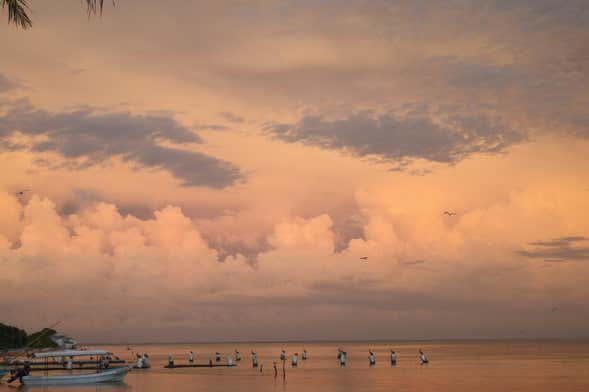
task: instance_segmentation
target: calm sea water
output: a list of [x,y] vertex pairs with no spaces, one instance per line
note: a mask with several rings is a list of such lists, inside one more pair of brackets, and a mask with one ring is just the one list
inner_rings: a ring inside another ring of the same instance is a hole
[[[82,392],[87,391],[134,391],[145,392],[168,391],[237,391],[241,392],[288,391],[445,391],[535,391],[589,391],[589,341],[520,341],[494,342],[364,342],[330,343],[262,343],[134,345],[129,351],[126,346],[100,346],[127,360],[132,360],[135,352],[147,352],[150,356],[152,368],[148,370],[133,371],[125,378],[125,384],[59,388],[29,388],[56,391]],[[217,351],[223,353],[223,360],[237,348],[242,353],[242,361],[234,368],[207,368],[163,369],[169,354],[174,356],[176,364],[186,363],[189,350],[195,351],[197,363],[208,363]],[[349,355],[346,368],[340,368],[336,356],[338,347],[342,347]],[[282,368],[279,356],[281,348],[287,351],[286,381],[282,377]],[[252,368],[250,350],[256,350],[263,371]],[[418,360],[418,351],[421,347],[431,360],[429,364],[421,366]],[[391,347],[399,354],[397,366],[391,366],[389,356]],[[290,355],[299,352],[299,368],[290,368]],[[371,367],[368,362],[368,349],[372,349],[376,356],[376,365]],[[273,361],[277,361],[280,369],[279,377],[275,379],[272,367]],[[303,362],[300,357],[304,347],[309,352],[309,359]],[[14,387],[0,386],[0,390],[14,390]]]

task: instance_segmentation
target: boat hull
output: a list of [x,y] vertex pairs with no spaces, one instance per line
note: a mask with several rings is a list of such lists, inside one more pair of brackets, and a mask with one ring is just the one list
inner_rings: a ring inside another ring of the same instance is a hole
[[174,366],[166,365],[163,367],[168,369],[181,368],[200,368],[219,367],[233,367],[237,365],[233,364],[230,364],[232,365],[226,364],[218,364],[214,363],[216,364],[175,364]]
[[131,368],[127,366],[114,368],[97,373],[71,374],[47,376],[26,376],[22,378],[23,384],[28,385],[40,385],[44,386],[59,385],[95,384],[98,383],[111,383],[122,382],[124,378],[130,370]]

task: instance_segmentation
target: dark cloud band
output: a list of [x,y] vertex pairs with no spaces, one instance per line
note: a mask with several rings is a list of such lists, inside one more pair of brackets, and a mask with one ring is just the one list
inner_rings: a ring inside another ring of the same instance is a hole
[[392,162],[420,159],[440,163],[453,164],[475,153],[494,153],[501,152],[511,145],[526,139],[526,134],[506,127],[498,118],[482,115],[453,114],[445,115],[439,120],[435,119],[424,110],[404,114],[388,113],[377,115],[369,111],[357,112],[345,118],[332,120],[320,115],[309,115],[302,117],[296,124],[267,124],[266,129],[272,136],[287,142],[296,142],[326,149],[343,151],[359,157],[375,157],[385,161]]
[[230,163],[200,152],[181,149],[162,145],[162,142],[177,144],[198,144],[203,142],[197,134],[180,124],[169,114],[153,114],[139,115],[126,112],[100,112],[94,108],[86,107],[71,111],[54,113],[33,107],[26,99],[11,104],[0,118],[0,140],[5,147],[10,145],[12,149],[21,149],[25,146],[9,144],[7,140],[14,130],[30,136],[44,136],[45,140],[28,147],[35,152],[55,152],[67,159],[78,160],[82,163],[67,165],[73,169],[91,166],[114,157],[118,157],[143,167],[163,169],[168,171],[182,182],[183,186],[207,186],[215,188],[222,188],[232,184],[241,178],[240,170]]
[[521,250],[516,252],[518,255],[535,259],[543,259],[549,262],[559,262],[573,260],[589,260],[589,246],[579,246],[579,242],[583,245],[587,244],[589,238],[581,236],[568,236],[549,240],[532,242],[528,245],[535,247],[530,250]]

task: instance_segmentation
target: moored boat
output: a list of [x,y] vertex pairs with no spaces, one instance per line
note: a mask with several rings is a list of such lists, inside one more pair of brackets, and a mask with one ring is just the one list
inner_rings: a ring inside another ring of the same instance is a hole
[[[124,378],[131,369],[130,365],[112,368],[100,369],[93,373],[78,373],[42,376],[35,376],[27,375],[22,377],[22,383],[25,385],[46,386],[61,385],[71,385],[122,382]],[[98,358],[105,358],[110,354],[106,351],[100,350],[84,350],[82,351],[72,350],[36,353],[34,358],[43,358],[47,360],[50,358],[70,358],[84,356],[94,356]]]
[[45,376],[27,376],[23,377],[23,384],[31,386],[76,385],[83,384],[108,383],[122,382],[124,378],[130,370],[129,366],[124,366],[105,370],[97,373],[69,374]]

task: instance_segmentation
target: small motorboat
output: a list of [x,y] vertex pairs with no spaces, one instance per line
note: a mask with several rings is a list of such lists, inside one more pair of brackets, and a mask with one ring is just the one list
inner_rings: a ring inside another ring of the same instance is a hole
[[117,367],[96,373],[90,373],[67,375],[37,376],[27,376],[23,377],[23,384],[29,386],[45,386],[68,385],[90,384],[101,383],[111,383],[122,382],[124,378],[131,369],[128,365],[121,367]]
[[[22,384],[29,386],[44,386],[89,384],[122,382],[124,378],[131,369],[130,365],[112,368],[100,369],[93,373],[87,373],[65,374],[41,376],[35,376],[27,375],[22,377]],[[48,358],[70,358],[84,356],[95,356],[100,359],[96,363],[101,364],[100,358],[105,358],[111,354],[106,351],[102,350],[67,350],[62,351],[35,353],[34,358],[44,358],[48,364]]]

